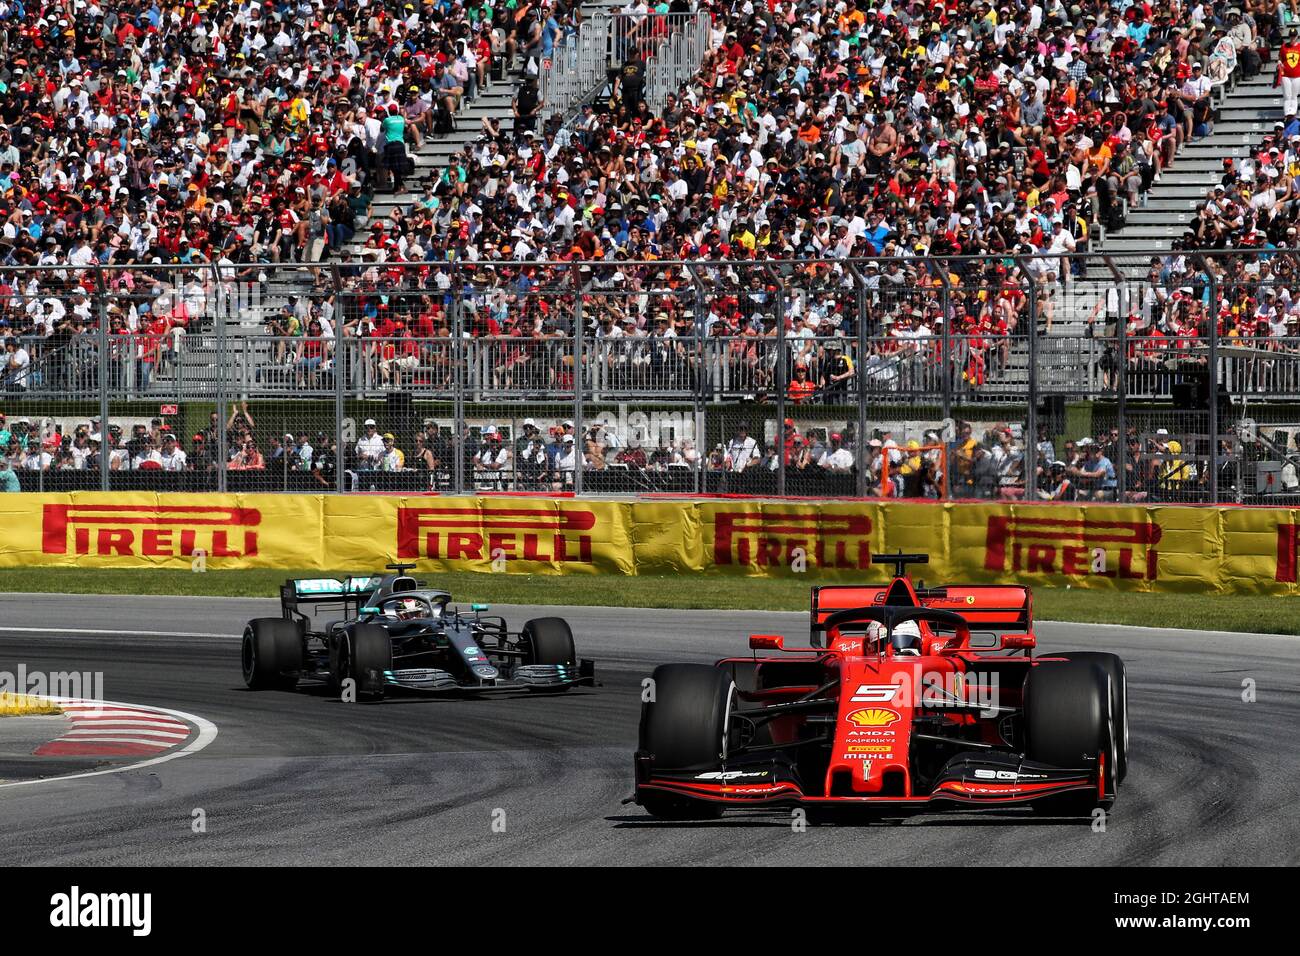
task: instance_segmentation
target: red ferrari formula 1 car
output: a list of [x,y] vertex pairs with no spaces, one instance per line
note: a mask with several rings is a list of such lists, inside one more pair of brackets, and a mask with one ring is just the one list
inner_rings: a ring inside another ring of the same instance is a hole
[[1033,657],[1032,599],[1028,588],[1006,586],[915,586],[906,574],[907,565],[928,562],[926,555],[878,555],[873,561],[897,565],[890,585],[823,586],[812,589],[810,648],[784,648],[781,636],[751,635],[752,657],[723,659],[715,665],[669,664],[657,667],[641,715],[639,747],[635,757],[635,801],[656,817],[682,819],[717,816],[725,809],[787,804],[822,809],[857,806],[903,810],[1024,805],[1070,816],[1110,807],[1126,771],[1128,734],[1125,666],[1117,656],[1092,651]]

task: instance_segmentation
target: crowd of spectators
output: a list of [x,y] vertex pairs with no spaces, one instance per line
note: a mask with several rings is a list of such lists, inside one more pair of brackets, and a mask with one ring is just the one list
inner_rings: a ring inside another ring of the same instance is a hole
[[[943,306],[932,271],[908,261],[873,270],[873,333],[901,323],[989,339],[961,358],[963,376],[978,382],[1026,318],[1027,278],[1013,253],[1044,287],[1069,276],[1042,254],[1077,250],[1097,223],[1113,225],[1175,159],[1178,145],[1211,131],[1210,89],[1236,71],[1258,73],[1281,35],[1277,0],[1129,4],[958,0],[939,7],[916,0],[877,7],[854,0],[790,0],[758,5],[696,0],[628,4],[629,17],[705,11],[712,21],[710,47],[697,74],[652,112],[636,62],[626,64],[609,100],[592,103],[566,124],[540,101],[531,71],[582,18],[574,3],[514,2],[492,6],[437,1],[184,3],[166,7],[130,0],[52,7],[0,2],[0,265],[65,266],[35,289],[14,274],[2,289],[8,332],[76,336],[76,324],[48,302],[71,302],[93,263],[141,267],[111,274],[117,332],[136,332],[137,382],[163,360],[169,337],[204,312],[180,287],[161,289],[147,265],[215,261],[233,281],[257,277],[264,264],[340,258],[349,287],[346,302],[311,297],[309,308],[331,307],[338,335],[376,335],[391,322],[445,324],[450,262],[501,261],[469,312],[472,335],[563,336],[572,315],[520,295],[556,281],[557,270],[528,265],[539,260],[582,261],[593,300],[583,314],[592,333],[693,335],[698,314],[708,315],[712,335],[853,335],[855,283],[837,261],[850,257],[986,254],[984,262],[953,265],[959,288]],[[1289,152],[1300,127],[1291,115],[1257,158],[1225,173],[1225,197],[1196,224],[1205,245],[1258,236],[1279,245],[1291,234]],[[412,204],[371,221],[372,194],[406,184],[405,150],[455,123],[460,101],[524,64],[511,127],[489,116],[475,139],[422,183]],[[806,260],[812,294],[775,306],[776,289],[713,270],[698,299],[645,293],[693,283],[683,269],[621,268],[619,262],[667,260]],[[293,356],[304,382],[329,358],[324,346]],[[420,289],[382,316],[390,290]],[[342,253],[356,232],[364,239],[355,256]],[[385,379],[400,381],[400,355]],[[390,262],[425,266],[399,273]],[[82,332],[101,319],[82,315]]]
[[[1191,502],[1208,500],[1210,468],[1218,468],[1221,493],[1246,496],[1292,493],[1300,488],[1300,454],[1292,434],[1280,432],[1220,442],[1212,461],[1207,437],[1193,419],[1174,429],[1146,422],[1069,438],[1041,423],[1028,458],[1021,423],[955,421],[949,430],[911,422],[871,426],[861,441],[856,423],[802,417],[785,419],[775,431],[771,419],[735,420],[721,440],[699,444],[689,423],[673,420],[649,428],[598,418],[576,427],[574,419],[466,423],[461,444],[463,488],[480,491],[572,491],[580,467],[586,489],[608,492],[671,491],[772,492],[783,461],[787,494],[857,494],[859,471],[868,497],[1046,502]],[[247,403],[238,403],[223,423],[213,412],[204,428],[187,435],[163,417],[103,425],[97,416],[75,424],[0,416],[0,490],[97,487],[103,454],[111,474],[139,473],[122,487],[213,489],[223,460],[229,486],[249,490],[334,490],[341,467],[343,490],[455,491],[456,444],[453,427],[430,418],[419,424],[385,425],[365,418],[356,436],[339,445],[324,429],[260,427]],[[1256,462],[1274,463],[1262,486],[1255,475]],[[84,479],[57,480],[50,473],[84,473]]]

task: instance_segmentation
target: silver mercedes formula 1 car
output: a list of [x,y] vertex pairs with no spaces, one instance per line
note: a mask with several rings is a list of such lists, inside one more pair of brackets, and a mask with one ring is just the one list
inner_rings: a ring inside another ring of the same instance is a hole
[[384,575],[288,580],[281,588],[282,617],[252,619],[244,629],[241,652],[243,678],[250,689],[291,689],[303,682],[320,682],[341,693],[354,692],[356,699],[377,700],[394,691],[461,696],[506,692],[562,692],[579,685],[595,684],[594,661],[577,659],[571,628],[562,617],[530,619],[518,632],[511,632],[502,618],[486,615],[487,605],[474,604],[468,610],[452,605],[450,593],[429,587],[409,574],[414,565],[392,564]]

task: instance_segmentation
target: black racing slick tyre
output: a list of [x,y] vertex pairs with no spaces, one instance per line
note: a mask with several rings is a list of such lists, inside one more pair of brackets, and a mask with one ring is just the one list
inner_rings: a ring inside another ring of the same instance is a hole
[[1121,784],[1127,775],[1129,742],[1129,729],[1127,703],[1127,682],[1125,665],[1122,659],[1114,654],[1099,652],[1066,652],[1055,656],[1074,661],[1090,661],[1101,667],[1109,675],[1112,699],[1111,704],[1117,754],[1116,769],[1116,781]]
[[241,649],[241,663],[244,682],[252,690],[276,689],[290,689],[296,686],[302,665],[302,640],[297,624],[277,617],[251,620],[244,630]]
[[350,635],[347,669],[348,676],[354,680],[358,700],[380,700],[384,696],[386,675],[392,668],[392,644],[386,628],[371,624],[355,624]]
[[[731,712],[735,705],[736,685],[729,671],[709,665],[695,664],[668,664],[657,667],[653,673],[647,701],[643,703],[639,734],[639,750],[652,754],[654,767],[669,769],[691,767],[716,768],[726,761]],[[721,805],[673,795],[642,792],[638,801],[653,816],[668,819],[709,819],[722,815]]]
[[1117,749],[1112,706],[1111,682],[1107,671],[1091,660],[1041,663],[1031,668],[1024,688],[1024,711],[1026,756],[1029,760],[1069,769],[1097,766],[1101,769],[1103,789],[1068,793],[1036,803],[1035,810],[1083,816],[1098,807],[1108,808],[1116,795]]
[[525,664],[560,665],[576,665],[577,661],[573,636],[569,625],[565,619],[556,617],[548,617],[526,621],[521,633],[526,654]]

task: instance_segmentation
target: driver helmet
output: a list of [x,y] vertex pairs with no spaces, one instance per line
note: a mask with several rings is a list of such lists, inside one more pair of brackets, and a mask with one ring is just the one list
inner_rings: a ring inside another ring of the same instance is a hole
[[900,623],[892,630],[891,643],[896,654],[920,655],[921,635],[920,628],[917,622],[913,620],[909,620]]
[[412,598],[406,598],[398,601],[394,608],[394,612],[397,618],[401,620],[412,620],[423,616],[424,612],[422,604],[418,599]]
[[884,624],[878,621],[872,621],[866,626],[864,647],[871,652],[876,652],[881,648],[887,638],[888,632]]

